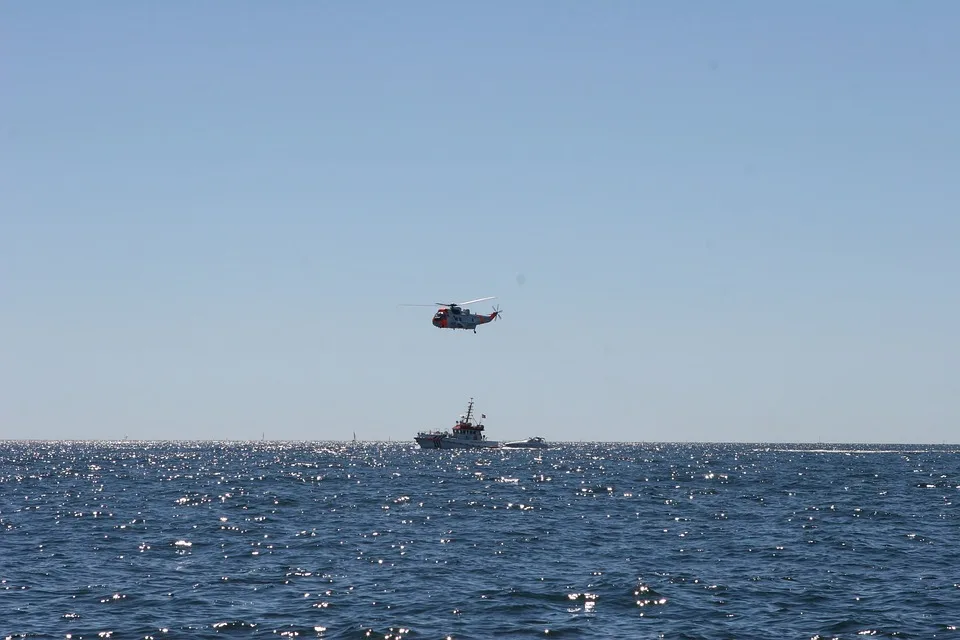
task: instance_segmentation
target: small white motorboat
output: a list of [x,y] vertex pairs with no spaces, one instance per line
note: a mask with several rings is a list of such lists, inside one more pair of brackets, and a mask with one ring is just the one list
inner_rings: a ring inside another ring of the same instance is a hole
[[523,440],[510,441],[502,443],[501,447],[508,448],[530,448],[545,449],[551,446],[541,437],[531,437]]

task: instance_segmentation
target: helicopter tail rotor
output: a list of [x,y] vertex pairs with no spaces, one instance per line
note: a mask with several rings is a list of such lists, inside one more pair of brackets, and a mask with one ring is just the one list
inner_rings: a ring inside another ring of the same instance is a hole
[[500,309],[499,305],[497,305],[493,307],[494,315],[494,320],[499,320],[502,314],[502,312]]

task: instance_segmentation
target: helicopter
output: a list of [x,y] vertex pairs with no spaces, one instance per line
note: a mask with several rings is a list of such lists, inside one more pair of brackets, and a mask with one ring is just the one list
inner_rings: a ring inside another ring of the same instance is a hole
[[407,304],[399,306],[438,306],[443,308],[437,310],[432,319],[433,326],[440,328],[472,330],[476,334],[476,327],[490,322],[500,317],[502,313],[498,307],[494,307],[493,313],[487,315],[471,313],[470,309],[464,307],[469,304],[494,299],[496,296],[491,296],[458,303],[435,303],[431,305],[423,304]]

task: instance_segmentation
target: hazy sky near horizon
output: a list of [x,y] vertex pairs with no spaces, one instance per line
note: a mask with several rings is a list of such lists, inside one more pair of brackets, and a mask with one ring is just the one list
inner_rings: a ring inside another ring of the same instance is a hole
[[[599,2],[391,3],[290,1],[281,3],[4,3],[0,119],[0,438],[227,438],[410,440],[419,429],[449,427],[472,395],[487,418],[488,437],[506,440],[538,434],[552,440],[956,443],[960,416],[960,160],[960,4],[953,2]],[[504,309],[504,318],[473,333],[432,328],[432,309],[396,305],[488,297]]]

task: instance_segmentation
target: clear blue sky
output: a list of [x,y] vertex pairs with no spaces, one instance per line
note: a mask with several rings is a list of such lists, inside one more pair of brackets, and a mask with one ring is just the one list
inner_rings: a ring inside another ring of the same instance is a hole
[[[320,2],[131,3],[9,2],[2,5],[0,144],[0,438],[233,438],[409,440],[419,428],[448,427],[473,395],[494,439],[544,435],[549,440],[956,442],[960,418],[960,2],[765,2]],[[503,320],[473,333],[434,329],[430,309],[396,305],[487,297],[504,308]]]

